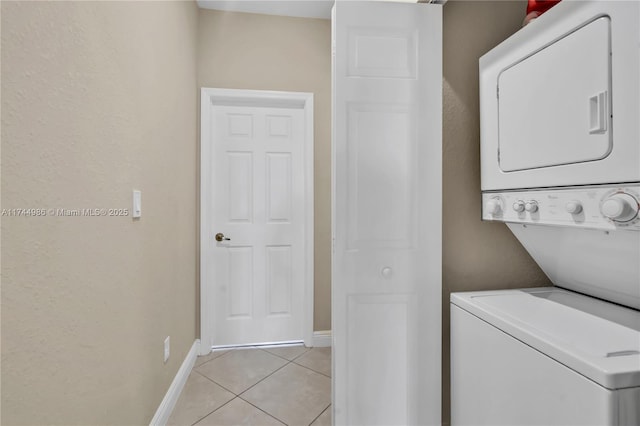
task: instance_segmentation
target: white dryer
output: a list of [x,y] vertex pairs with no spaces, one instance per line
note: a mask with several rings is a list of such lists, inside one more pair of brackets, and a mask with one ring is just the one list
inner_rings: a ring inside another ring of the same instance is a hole
[[640,425],[640,1],[563,1],[480,59],[481,148],[483,220],[504,221],[555,285],[550,288],[461,293],[451,294],[451,425]]
[[640,45],[638,1],[598,1],[563,1],[480,58],[481,167],[481,186],[483,191],[611,183],[640,182],[640,99]]

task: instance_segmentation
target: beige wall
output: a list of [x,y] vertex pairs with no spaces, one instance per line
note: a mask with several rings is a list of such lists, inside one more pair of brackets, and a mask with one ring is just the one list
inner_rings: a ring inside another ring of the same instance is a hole
[[[197,8],[194,2],[2,2],[2,208],[131,208],[132,188],[141,189],[143,216],[139,222],[127,217],[2,217],[2,424],[148,424],[195,339],[196,159],[196,40]],[[163,339],[171,335],[171,359],[163,365]]]
[[443,208],[443,420],[446,425],[449,421],[449,296],[451,292],[549,285],[549,281],[504,224],[480,221],[480,199],[478,58],[518,30],[525,15],[526,1],[460,1],[452,0],[444,5],[443,91],[443,187],[444,191]]
[[315,162],[315,289],[314,330],[331,330],[330,286],[331,270],[330,236],[331,232],[331,118],[331,25],[329,20],[285,17],[207,10],[200,10],[198,26],[198,86],[205,87],[312,92],[314,96]]

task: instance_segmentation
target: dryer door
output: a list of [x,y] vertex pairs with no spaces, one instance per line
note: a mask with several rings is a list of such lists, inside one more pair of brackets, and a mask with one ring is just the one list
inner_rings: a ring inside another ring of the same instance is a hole
[[498,77],[499,142],[499,164],[503,173],[599,160],[605,158],[612,151],[611,94],[611,22],[609,17],[599,17],[540,50],[502,70]]

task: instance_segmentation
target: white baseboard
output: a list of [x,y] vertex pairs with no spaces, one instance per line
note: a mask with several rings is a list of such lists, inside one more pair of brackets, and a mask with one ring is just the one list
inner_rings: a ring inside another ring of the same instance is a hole
[[313,331],[313,347],[331,347],[332,343],[331,330],[325,330],[321,331]]
[[197,358],[200,344],[200,340],[196,339],[175,376],[167,392],[150,423],[151,426],[165,426],[185,385]]

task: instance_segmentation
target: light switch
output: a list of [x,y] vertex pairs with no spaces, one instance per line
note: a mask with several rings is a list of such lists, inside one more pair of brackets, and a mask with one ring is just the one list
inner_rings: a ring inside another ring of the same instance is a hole
[[133,200],[132,217],[135,218],[140,218],[141,216],[141,191],[137,190],[133,190]]

